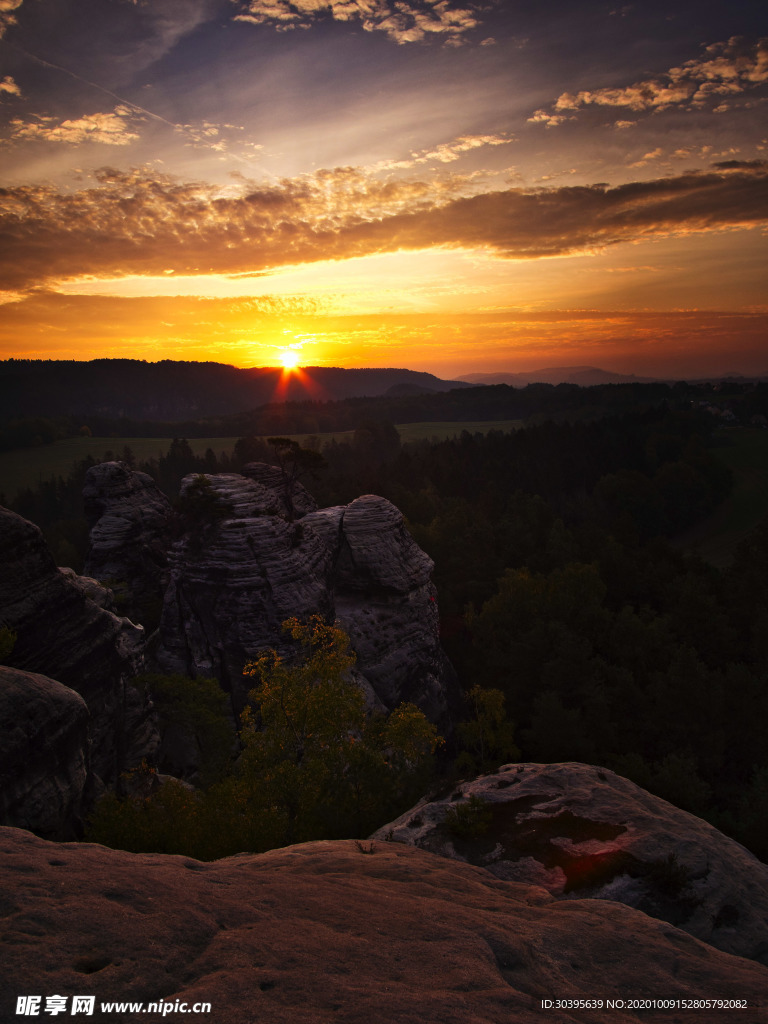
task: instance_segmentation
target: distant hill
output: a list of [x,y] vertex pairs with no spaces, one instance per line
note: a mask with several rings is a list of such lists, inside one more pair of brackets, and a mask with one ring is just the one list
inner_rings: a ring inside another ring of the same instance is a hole
[[0,408],[3,418],[38,416],[98,416],[136,420],[177,421],[242,413],[272,402],[324,401],[398,394],[423,394],[473,386],[468,382],[444,380],[428,373],[396,368],[376,369],[345,369],[333,367],[307,367],[295,374],[272,368],[240,369],[220,363],[177,362],[168,360],[152,363],[136,360],[106,359],[89,361],[6,360],[0,363]]
[[524,387],[534,383],[547,383],[555,385],[563,383],[570,383],[585,387],[610,383],[656,383],[659,378],[620,374],[588,366],[565,366],[563,367],[552,367],[521,373],[475,373],[463,375],[460,380],[475,384],[491,385],[496,384],[506,384],[516,387]]

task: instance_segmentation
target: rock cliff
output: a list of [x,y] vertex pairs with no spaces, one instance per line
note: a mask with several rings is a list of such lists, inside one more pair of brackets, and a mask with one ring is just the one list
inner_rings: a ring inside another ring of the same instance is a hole
[[89,710],[90,769],[105,782],[114,782],[122,768],[150,754],[155,740],[147,706],[128,682],[143,660],[144,629],[100,606],[88,596],[92,581],[84,581],[58,569],[38,528],[14,513],[0,507],[0,619],[18,633],[16,642],[6,662],[13,668],[44,675],[79,693]]
[[84,700],[72,690],[45,676],[0,666],[0,821],[13,823],[49,838],[74,838],[79,830],[81,809],[88,772],[89,750],[88,728],[89,714]]
[[[500,880],[486,870],[395,843],[321,842],[206,864],[175,856],[135,855],[91,845],[48,843],[18,829],[0,829],[4,882],[1,898],[5,942],[0,987],[0,1019],[14,1021],[18,995],[65,996],[68,1015],[73,995],[93,994],[98,1009],[102,1001],[187,1003],[211,1003],[206,1019],[221,1024],[313,1024],[328,1021],[351,1024],[370,1020],[398,1024],[610,1024],[764,1021],[768,1005],[768,970],[759,964],[716,950],[676,928],[618,903],[589,899],[558,901],[542,888]],[[749,1008],[715,1010],[634,1008],[629,1000],[715,999],[745,1000]],[[162,1013],[112,1012],[97,1019],[128,1022],[161,1020]]]
[[[279,477],[272,468],[251,464],[248,478],[233,474],[207,476],[203,496],[200,477],[187,477],[182,486],[182,499],[196,494],[199,512],[196,522],[191,508],[186,534],[169,550],[170,578],[164,602],[157,659],[163,671],[216,676],[233,694],[236,712],[242,707],[250,681],[242,681],[242,665],[268,646],[288,651],[280,623],[290,617],[305,618],[315,613],[336,621],[350,634],[360,681],[377,702],[390,709],[404,701],[415,702],[429,718],[447,729],[451,704],[457,691],[454,675],[439,645],[436,594],[431,581],[432,562],[407,534],[401,513],[384,498],[366,494],[347,506],[306,512],[295,523],[286,520],[280,510]],[[303,488],[294,490],[293,502],[296,513],[315,506]]]
[[86,475],[83,493],[85,514],[90,526],[90,545],[84,573],[112,586],[124,611],[137,621],[145,622],[148,617],[157,617],[168,577],[166,549],[170,539],[169,530],[173,514],[170,503],[148,474],[133,471],[122,462],[105,462],[90,468]]
[[[493,877],[540,886],[560,901],[596,899],[620,902],[666,922],[723,951],[768,964],[768,866],[707,823],[653,795],[607,769],[569,763],[548,765],[507,765],[495,773],[459,785],[442,799],[426,800],[374,834],[485,868]],[[456,818],[465,818],[464,835],[457,834]]]

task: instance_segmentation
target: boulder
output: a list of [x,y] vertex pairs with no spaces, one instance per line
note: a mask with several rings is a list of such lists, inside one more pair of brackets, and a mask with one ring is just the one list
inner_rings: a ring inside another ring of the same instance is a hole
[[[622,904],[587,899],[559,902],[541,888],[499,880],[483,869],[392,843],[317,842],[205,864],[180,856],[136,855],[92,845],[47,843],[18,829],[0,829],[0,854],[3,864],[3,971],[0,975],[0,1017],[13,1021],[18,996],[30,993],[65,996],[68,1015],[73,995],[93,994],[98,1008],[103,1001],[143,1003],[142,1011],[104,1014],[104,1020],[159,1022],[163,1012],[146,1013],[150,1001],[190,1010],[198,1003],[210,1003],[206,1018],[221,1024],[385,1021],[389,1024],[606,1024],[690,1024],[693,1020],[758,1022],[768,1006],[768,969],[720,951]],[[676,1006],[658,1010],[629,1008],[630,999],[743,999],[750,1008],[705,1013]],[[608,1011],[607,997],[620,1002]]]
[[469,782],[462,782],[439,799],[427,799],[376,833],[374,838],[387,838],[482,867],[496,878],[535,885],[546,889],[556,900],[608,900],[622,903],[671,924],[718,949],[768,965],[768,866],[703,820],[677,808],[605,768],[570,763],[509,765]]
[[47,838],[74,838],[80,830],[80,814],[88,771],[89,744],[88,737],[88,711],[84,701],[76,692],[43,675],[0,666],[0,823],[31,830]]
[[140,667],[143,659],[144,630],[127,619],[111,613],[91,600],[83,586],[58,569],[38,528],[14,513],[0,507],[0,620],[18,633],[7,663],[14,668],[47,676],[76,691],[84,700],[90,715],[91,769],[106,783],[114,782],[124,768],[152,755],[157,736],[152,727],[151,709],[128,683]]
[[113,461],[92,466],[87,472],[83,492],[85,514],[90,526],[90,546],[85,565],[85,574],[111,586],[124,612],[141,623],[158,619],[163,594],[168,577],[167,552],[173,513],[170,503],[149,475],[131,470],[125,463]]

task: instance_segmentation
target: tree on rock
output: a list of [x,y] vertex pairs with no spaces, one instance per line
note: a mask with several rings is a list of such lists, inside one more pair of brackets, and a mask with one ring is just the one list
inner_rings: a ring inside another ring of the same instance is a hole
[[289,521],[293,521],[295,517],[293,498],[294,484],[307,475],[316,472],[327,464],[320,453],[311,449],[302,447],[294,440],[284,437],[269,437],[268,442],[273,447],[276,460],[282,476],[283,490]]
[[258,680],[243,720],[245,749],[241,762],[241,781],[249,788],[249,802],[282,833],[283,843],[366,834],[402,802],[414,799],[412,782],[422,783],[439,740],[435,728],[414,705],[402,705],[388,716],[367,714],[363,693],[348,674],[355,661],[346,633],[315,616],[305,623],[290,618],[282,626],[305,650],[301,661],[289,662],[272,649],[245,667],[245,672]]

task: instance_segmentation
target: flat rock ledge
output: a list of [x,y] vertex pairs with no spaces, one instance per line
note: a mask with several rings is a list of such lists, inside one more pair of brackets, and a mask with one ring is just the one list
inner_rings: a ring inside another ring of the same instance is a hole
[[[211,1013],[197,1018],[221,1024],[359,1024],[364,1021],[411,1024],[612,1024],[765,1021],[768,1010],[768,970],[761,965],[718,951],[668,924],[617,903],[595,900],[557,901],[542,888],[497,879],[486,870],[396,843],[319,842],[205,864],[179,856],[137,855],[90,845],[48,843],[20,829],[0,828],[2,864],[3,969],[0,973],[0,1020],[13,1020],[18,995],[92,995],[100,1001],[211,1003]],[[631,1009],[630,999],[702,999],[747,999],[749,1009],[702,1012],[680,1009]],[[98,1020],[158,1022],[160,1013],[109,1013]],[[541,1008],[542,999],[603,1000],[600,1006]],[[625,1001],[607,1010],[606,998]]]
[[[677,808],[608,769],[575,763],[555,764],[512,764],[474,780],[460,783],[439,799],[426,799],[373,835],[415,846],[449,858],[480,866],[497,878],[540,886],[560,901],[595,899],[621,902],[668,923],[721,950],[768,965],[768,865],[703,820]],[[469,834],[456,834],[456,815],[467,817]],[[473,813],[477,824],[484,816],[484,830],[472,827]]]

